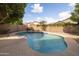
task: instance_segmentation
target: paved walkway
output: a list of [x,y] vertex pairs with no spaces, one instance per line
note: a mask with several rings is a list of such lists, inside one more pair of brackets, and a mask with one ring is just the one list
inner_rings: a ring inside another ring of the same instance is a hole
[[1,37],[0,40],[11,40],[14,39],[12,40],[17,39],[22,39],[27,37],[24,36],[10,36],[6,37]]

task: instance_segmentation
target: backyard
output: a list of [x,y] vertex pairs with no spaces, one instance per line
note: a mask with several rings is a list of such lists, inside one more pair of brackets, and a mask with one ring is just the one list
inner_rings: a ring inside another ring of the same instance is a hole
[[[0,9],[1,7],[0,12],[0,56],[79,56],[79,29],[78,31],[79,27],[79,18],[78,14],[79,10],[79,4],[77,4],[75,5],[75,9],[71,14],[70,18],[68,18],[64,20],[60,21],[59,19],[57,22],[53,22],[49,23],[46,21],[49,21],[51,18],[47,18],[50,19],[48,20],[45,18],[44,20],[40,20],[36,21],[34,20],[30,22],[26,22],[29,21],[27,17],[31,18],[32,17],[34,17],[34,13],[33,16],[31,15],[33,14],[29,15],[24,14],[26,13],[28,14],[27,10],[30,10],[28,9],[30,5],[26,4],[10,4],[6,3],[4,4],[0,4]],[[39,10],[37,9],[42,9],[42,5],[41,7],[40,4],[30,4],[33,5],[32,7],[37,5],[36,10],[38,11],[36,12],[33,9],[32,12],[37,13]],[[23,20],[24,15],[27,15],[25,16],[27,21],[25,22],[27,23],[24,23],[22,22],[26,20]],[[40,16],[37,14],[36,14],[36,15]],[[49,5],[51,4],[46,4]],[[39,19],[41,19],[40,17]],[[35,17],[36,19],[36,16]]]

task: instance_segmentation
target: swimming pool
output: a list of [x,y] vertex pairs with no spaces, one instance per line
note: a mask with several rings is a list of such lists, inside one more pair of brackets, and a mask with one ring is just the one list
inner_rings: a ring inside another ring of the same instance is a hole
[[27,39],[29,47],[36,51],[40,52],[41,53],[50,53],[55,52],[64,51],[67,47],[67,45],[65,41],[64,42],[64,37],[56,35],[46,33],[40,32],[20,32],[16,34],[21,35],[26,35],[27,37]]

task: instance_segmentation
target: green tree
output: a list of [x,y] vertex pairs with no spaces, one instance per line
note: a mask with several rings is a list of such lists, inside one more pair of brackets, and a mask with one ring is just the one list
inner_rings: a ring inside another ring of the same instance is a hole
[[44,30],[45,31],[47,26],[46,23],[46,21],[40,21],[40,23],[42,30]]
[[27,4],[21,3],[1,3],[0,6],[0,24],[22,24],[23,21],[22,20],[24,12],[24,10]]
[[73,12],[71,14],[72,16],[70,18],[71,20],[78,23],[79,26],[79,4],[78,2],[75,6],[75,8]]

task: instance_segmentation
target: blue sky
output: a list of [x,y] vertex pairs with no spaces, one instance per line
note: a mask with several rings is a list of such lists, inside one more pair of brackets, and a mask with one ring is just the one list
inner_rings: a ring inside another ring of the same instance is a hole
[[26,23],[27,22],[38,21],[42,21],[43,20],[48,22],[49,23],[60,21],[65,19],[71,16],[70,12],[71,13],[73,11],[74,7],[75,4],[71,3],[43,3],[39,4],[29,3],[25,9],[25,13],[23,18],[23,22]]

